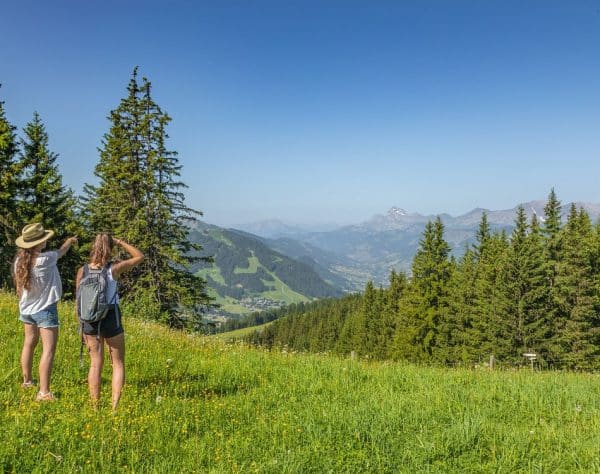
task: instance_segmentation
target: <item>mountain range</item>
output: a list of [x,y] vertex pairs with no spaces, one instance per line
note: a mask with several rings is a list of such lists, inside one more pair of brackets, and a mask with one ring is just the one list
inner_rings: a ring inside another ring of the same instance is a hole
[[[412,259],[418,248],[422,233],[427,222],[435,219],[437,215],[425,215],[407,211],[399,207],[391,207],[387,213],[376,215],[364,222],[340,227],[330,231],[310,232],[300,228],[290,226],[291,230],[286,232],[285,223],[278,221],[271,221],[269,228],[263,226],[260,236],[265,244],[292,258],[314,263],[347,282],[343,289],[361,289],[369,279],[378,284],[385,285],[392,269],[409,271]],[[485,211],[492,230],[511,232],[519,205],[507,210],[492,210],[477,208],[456,217],[446,214],[439,215],[445,226],[445,237],[456,255],[461,255],[466,246],[474,241],[475,233]],[[529,219],[535,214],[543,222],[545,201],[539,200],[521,203]],[[585,209],[593,220],[600,218],[600,204],[576,202],[576,206]],[[562,206],[563,221],[566,219],[571,203]],[[258,232],[261,227],[258,223],[253,226]]]
[[[386,214],[379,214],[364,222],[328,230],[314,231],[274,220],[245,225],[243,230],[223,228],[201,222],[191,225],[190,240],[203,246],[202,256],[213,256],[214,264],[198,264],[192,270],[207,280],[211,294],[221,306],[216,315],[228,317],[252,311],[266,310],[293,303],[338,296],[346,292],[361,291],[369,279],[378,285],[386,285],[391,270],[410,272],[412,260],[418,248],[426,224],[438,216],[409,212],[399,207],[391,207]],[[512,232],[518,206],[505,210],[490,210],[478,208],[457,217],[446,214],[439,215],[445,226],[445,239],[450,244],[453,254],[458,256],[464,252],[466,246],[474,242],[476,231],[485,211],[492,231]],[[543,223],[545,200],[521,203],[529,219],[535,214]],[[576,203],[577,207],[585,209],[593,220],[600,218],[600,204]],[[564,222],[571,204],[561,207]],[[249,232],[249,228],[254,229],[257,234]]]

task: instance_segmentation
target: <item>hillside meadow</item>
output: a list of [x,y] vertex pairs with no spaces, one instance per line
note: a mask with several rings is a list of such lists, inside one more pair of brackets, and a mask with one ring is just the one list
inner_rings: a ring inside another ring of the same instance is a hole
[[97,412],[89,406],[86,383],[87,359],[84,368],[79,368],[79,342],[72,304],[63,302],[59,308],[62,324],[52,387],[59,401],[42,404],[34,402],[35,391],[20,388],[19,356],[22,338],[15,296],[0,294],[0,472],[268,472],[273,473],[414,472],[600,472],[600,374],[519,371],[511,372],[420,367],[395,363],[377,363],[315,355],[263,351],[209,337],[187,335],[130,317],[131,309],[125,315],[127,346],[127,382],[119,412],[110,414],[110,367],[105,368],[103,404]]

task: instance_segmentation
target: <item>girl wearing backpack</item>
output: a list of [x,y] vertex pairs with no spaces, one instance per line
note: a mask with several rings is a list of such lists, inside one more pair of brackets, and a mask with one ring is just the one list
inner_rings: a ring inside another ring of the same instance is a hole
[[[120,310],[118,304],[118,281],[122,274],[140,264],[144,258],[142,252],[135,247],[106,233],[100,233],[96,238],[92,248],[89,263],[78,270],[76,284],[78,289],[83,276],[91,270],[97,270],[106,268],[107,281],[106,300],[113,303],[102,321],[82,324],[83,335],[91,358],[88,376],[89,393],[93,403],[97,406],[100,399],[101,377],[104,360],[104,341],[108,345],[112,367],[112,407],[115,411],[119,402],[125,379],[125,368],[124,363],[125,349],[124,330],[121,323]],[[130,254],[131,258],[112,264],[110,261],[114,245],[119,245]]]
[[76,236],[68,238],[57,251],[43,252],[49,239],[54,235],[54,231],[44,229],[41,223],[34,223],[24,227],[21,235],[14,241],[19,248],[13,266],[13,276],[19,300],[20,321],[24,322],[24,342],[21,357],[21,364],[23,379],[22,388],[36,387],[32,377],[33,354],[41,336],[42,342],[42,353],[39,365],[39,391],[36,397],[36,401],[51,401],[55,399],[49,388],[55,350],[57,342],[59,322],[57,310],[57,303],[62,297],[62,284],[57,266],[57,260],[62,257],[77,240]]

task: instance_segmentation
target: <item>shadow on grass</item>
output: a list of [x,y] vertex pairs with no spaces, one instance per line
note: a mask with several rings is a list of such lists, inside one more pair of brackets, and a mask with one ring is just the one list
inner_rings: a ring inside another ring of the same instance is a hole
[[128,384],[136,386],[140,390],[151,390],[154,388],[163,395],[186,399],[225,397],[235,395],[239,393],[245,393],[259,385],[256,380],[210,380],[206,374],[167,373],[161,374],[154,374],[146,378],[140,379],[129,380]]

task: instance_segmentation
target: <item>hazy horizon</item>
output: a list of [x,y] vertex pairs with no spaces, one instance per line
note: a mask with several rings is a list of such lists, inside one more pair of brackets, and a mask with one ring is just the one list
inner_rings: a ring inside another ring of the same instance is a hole
[[[263,223],[276,222],[292,227],[307,229],[313,228],[318,229],[324,229],[359,224],[367,221],[377,216],[386,215],[392,208],[399,208],[411,214],[418,214],[424,216],[448,215],[452,217],[460,217],[478,209],[484,209],[488,211],[510,211],[522,204],[527,204],[535,202],[547,202],[547,197],[539,199],[530,199],[517,202],[507,207],[499,208],[489,208],[482,206],[476,206],[461,212],[455,213],[443,211],[427,213],[414,209],[410,209],[397,205],[391,205],[387,209],[376,211],[369,215],[365,216],[355,216],[355,220],[336,220],[333,216],[330,220],[300,221],[280,216],[272,216],[261,219],[242,221],[213,221],[205,216],[202,216],[201,221],[222,227],[241,228]],[[600,202],[596,202],[576,200],[562,200],[558,192],[557,196],[563,207],[570,205],[572,202],[590,204],[600,206]],[[525,212],[529,212],[528,208]]]

